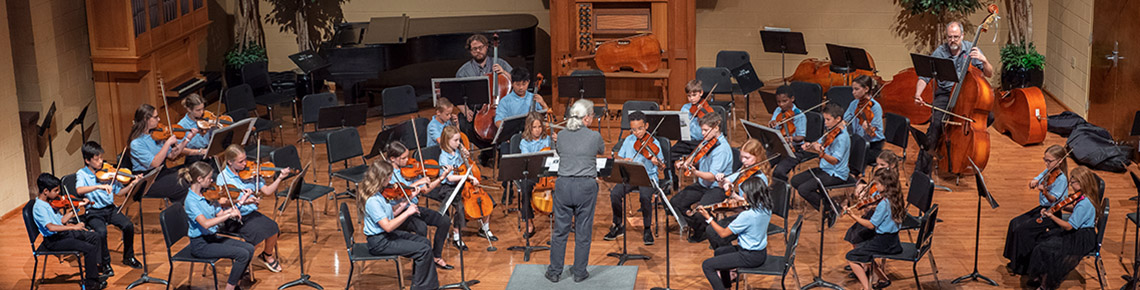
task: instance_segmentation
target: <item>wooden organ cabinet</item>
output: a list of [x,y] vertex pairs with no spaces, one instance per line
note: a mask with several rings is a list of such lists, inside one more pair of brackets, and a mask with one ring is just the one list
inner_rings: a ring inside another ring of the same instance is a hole
[[[206,0],[86,0],[86,7],[100,131],[104,148],[113,151],[126,145],[135,110],[143,103],[148,103],[159,109],[163,122],[168,122],[162,110],[163,102],[159,94],[159,76],[163,79],[166,90],[162,95],[175,97],[179,95],[172,88],[199,76],[199,47],[206,35],[206,29],[209,23]],[[172,98],[170,117],[179,121],[184,111],[176,100]]]
[[[598,68],[590,56],[598,45],[604,42],[651,32],[658,40],[663,51],[659,68],[653,72],[636,72],[626,69],[616,72],[606,72],[606,94],[611,111],[619,110],[623,102],[629,100],[653,100],[662,105],[662,109],[676,109],[685,103],[684,84],[694,77],[696,68],[695,51],[695,0],[552,0],[550,6],[551,36],[552,82],[555,96],[554,103],[565,103],[557,95],[558,90],[557,77],[568,75],[574,70]],[[594,101],[601,106],[601,100]]]

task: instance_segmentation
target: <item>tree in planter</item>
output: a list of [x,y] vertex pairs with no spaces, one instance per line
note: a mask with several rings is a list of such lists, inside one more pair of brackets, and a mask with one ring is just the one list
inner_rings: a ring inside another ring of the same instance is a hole
[[921,51],[931,51],[944,42],[945,25],[952,20],[958,20],[962,22],[964,27],[971,27],[967,17],[985,6],[980,0],[895,0],[896,4],[903,8],[896,17],[897,21],[892,28],[897,36],[912,40],[911,47]]
[[1001,50],[1001,58],[1003,66],[1001,73],[1002,87],[1007,90],[1031,86],[1040,87],[1043,81],[1043,72],[1044,58],[1036,49],[1032,41],[1032,10],[1033,6],[1031,0],[1005,0],[1009,21],[1008,42]]
[[334,31],[336,24],[344,22],[344,17],[341,6],[349,0],[267,0],[273,7],[267,16],[269,23],[280,25],[279,32],[290,32],[296,34],[298,51],[314,49],[320,41],[328,39]]

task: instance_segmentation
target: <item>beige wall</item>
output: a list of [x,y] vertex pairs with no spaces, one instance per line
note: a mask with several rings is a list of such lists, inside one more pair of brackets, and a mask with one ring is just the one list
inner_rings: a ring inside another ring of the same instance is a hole
[[[10,29],[10,35],[2,38],[11,42],[11,53],[2,53],[14,61],[8,62],[17,73],[14,77],[14,89],[7,89],[0,106],[7,110],[45,112],[55,101],[57,108],[53,128],[56,175],[70,174],[82,166],[81,154],[79,150],[83,140],[78,130],[67,133],[63,129],[88,104],[94,99],[94,92],[84,4],[83,0],[7,0],[6,29]],[[8,144],[6,139],[2,145],[6,152],[22,152],[20,144]],[[49,154],[44,153],[40,159],[42,171],[50,171]],[[88,112],[87,125],[92,125],[96,114],[94,106]],[[19,136],[19,126],[4,126],[4,130],[13,130],[12,134],[3,136]],[[92,132],[89,140],[99,140],[97,128],[87,128]],[[6,205],[0,200],[0,211]],[[23,161],[8,163],[23,165]],[[4,116],[17,116],[14,112]],[[10,71],[1,67],[0,71]]]
[[[24,169],[24,156],[19,122],[15,78],[11,42],[11,35],[7,23],[0,23],[0,136],[6,136],[0,140],[0,172],[5,172],[7,176],[6,181],[0,188],[0,214],[5,213],[20,206],[28,200],[28,187],[23,184],[28,173]],[[7,3],[0,0],[0,16],[8,15]]]
[[1047,33],[1047,45],[1044,52],[1046,56],[1045,81],[1044,87],[1072,110],[1082,116],[1087,114],[1088,106],[1088,93],[1091,43],[1093,8],[1093,0],[1050,0],[1048,4]]

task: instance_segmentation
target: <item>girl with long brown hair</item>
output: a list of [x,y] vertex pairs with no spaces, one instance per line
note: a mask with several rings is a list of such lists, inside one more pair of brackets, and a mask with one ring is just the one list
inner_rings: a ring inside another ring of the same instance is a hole
[[[1046,149],[1043,156],[1045,170],[1029,181],[1028,187],[1037,193],[1039,202],[1037,206],[1014,218],[1009,222],[1003,256],[1011,261],[1007,264],[1007,268],[1012,274],[1023,275],[1028,273],[1030,255],[1033,249],[1048,231],[1059,227],[1050,219],[1045,219],[1038,224],[1037,219],[1041,210],[1049,208],[1055,203],[1066,198],[1068,194],[1068,183],[1066,152],[1065,148],[1059,145],[1052,145]],[[1052,214],[1060,216],[1060,211]]]
[[872,289],[871,279],[868,272],[877,277],[874,287],[876,289],[888,286],[890,282],[882,268],[872,263],[873,255],[888,255],[901,253],[903,249],[898,238],[899,225],[906,214],[905,205],[899,183],[897,171],[891,169],[881,168],[874,171],[873,184],[877,184],[878,194],[882,199],[875,204],[870,220],[863,217],[855,211],[848,211],[846,215],[859,224],[874,231],[874,236],[860,244],[846,254],[846,258],[856,276],[865,290]]

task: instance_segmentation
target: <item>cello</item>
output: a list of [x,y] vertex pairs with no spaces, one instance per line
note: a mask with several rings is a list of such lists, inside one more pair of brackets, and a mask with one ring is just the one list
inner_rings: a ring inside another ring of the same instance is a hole
[[[485,104],[476,114],[473,124],[477,137],[486,141],[492,141],[498,129],[493,117],[496,115],[496,107],[499,99],[506,96],[511,92],[511,80],[509,75],[493,72],[488,75],[492,90],[493,104]],[[491,66],[495,65],[498,58],[499,37],[497,33],[492,36],[491,44],[493,51],[493,57],[488,60]]]
[[994,121],[992,125],[998,133],[1008,133],[1013,141],[1023,146],[1040,143],[1044,140],[1048,124],[1045,101],[1041,89],[1035,87],[1017,88],[1007,92],[998,92],[999,97],[993,106],[994,116]]
[[[957,73],[960,81],[954,88],[949,101],[948,108],[949,113],[943,116],[943,133],[937,143],[939,168],[953,174],[963,174],[983,170],[988,162],[990,151],[990,141],[986,122],[990,110],[994,104],[993,90],[982,71],[970,64],[973,60],[967,55],[966,64],[963,68],[959,68]],[[981,33],[987,31],[989,24],[994,22],[997,17],[998,7],[992,3],[988,8],[990,13],[977,28],[974,39],[975,44]],[[977,167],[971,169],[970,159]]]

